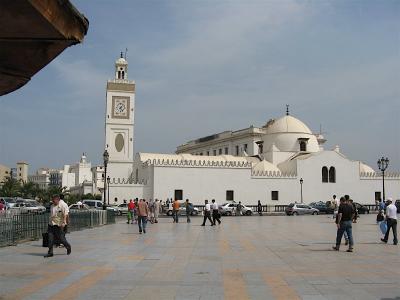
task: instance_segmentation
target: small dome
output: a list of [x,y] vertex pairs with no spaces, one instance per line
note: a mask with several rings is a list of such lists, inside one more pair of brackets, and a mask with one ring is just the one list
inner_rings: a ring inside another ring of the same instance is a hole
[[375,171],[369,166],[361,162],[360,163],[360,173],[375,173]]
[[129,63],[124,59],[126,58],[121,57],[117,59],[115,63],[119,65],[126,65]]
[[300,120],[289,115],[285,115],[287,116],[282,117],[277,120],[271,121],[265,126],[267,135],[268,134],[279,133],[303,133],[312,134],[311,130],[301,121]]
[[271,171],[280,172],[280,169],[271,163],[265,160],[262,161],[258,163],[254,166],[253,171],[260,171],[264,172],[267,171]]

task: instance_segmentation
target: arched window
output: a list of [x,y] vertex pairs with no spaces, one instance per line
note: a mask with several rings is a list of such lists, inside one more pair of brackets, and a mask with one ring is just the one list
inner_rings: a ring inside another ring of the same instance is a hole
[[125,72],[123,71],[121,72],[122,76],[122,79],[125,79]]
[[335,167],[330,167],[329,172],[329,182],[334,183],[336,182],[336,172]]
[[121,71],[118,71],[118,79],[121,79]]
[[322,169],[322,182],[328,182],[328,169],[325,165]]
[[136,177],[136,181],[140,180],[139,179],[138,176],[139,178],[139,172],[137,168],[136,171],[136,175],[135,173]]

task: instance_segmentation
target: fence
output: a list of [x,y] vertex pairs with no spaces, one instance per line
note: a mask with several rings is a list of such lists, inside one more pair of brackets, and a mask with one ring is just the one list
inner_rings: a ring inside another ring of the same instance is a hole
[[[42,238],[42,233],[46,232],[49,221],[49,213],[39,214],[23,214],[10,211],[0,212],[0,247],[12,245],[15,245],[20,242],[30,240],[36,240]],[[85,210],[87,211],[70,210],[69,219],[68,231],[75,231],[83,229],[115,223],[115,212],[98,210]]]

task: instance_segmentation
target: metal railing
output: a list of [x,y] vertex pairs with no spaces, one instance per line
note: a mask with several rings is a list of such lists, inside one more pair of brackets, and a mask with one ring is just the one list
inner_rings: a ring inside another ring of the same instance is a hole
[[[0,214],[0,247],[12,245],[16,245],[17,243],[29,240],[37,240],[41,238],[43,233],[47,231],[47,227],[49,222],[49,214],[47,213],[38,214],[28,213],[17,213],[9,211],[2,211]],[[75,210],[71,210],[69,216],[68,231],[75,231],[83,229],[115,223],[115,215],[113,212],[100,210],[89,210],[83,211]]]

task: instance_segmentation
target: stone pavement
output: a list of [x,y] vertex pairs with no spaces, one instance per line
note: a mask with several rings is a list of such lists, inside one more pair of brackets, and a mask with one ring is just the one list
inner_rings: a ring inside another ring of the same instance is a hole
[[122,218],[117,224],[70,233],[67,237],[72,245],[73,253],[68,257],[63,249],[55,249],[55,257],[48,259],[41,257],[47,250],[41,247],[41,241],[28,242],[17,246],[0,249],[0,299],[210,299],[392,299],[400,296],[400,246],[381,244],[379,230],[375,222],[375,215],[364,215],[354,228],[356,245],[354,253],[338,252],[330,250],[335,237],[335,228],[330,215],[289,217],[279,216],[225,217],[222,225],[201,227],[201,217],[193,218],[190,224],[184,223],[185,219],[181,218],[182,223],[173,224],[171,219],[163,218],[159,224],[150,225],[147,234],[139,236],[137,226],[125,224]]

